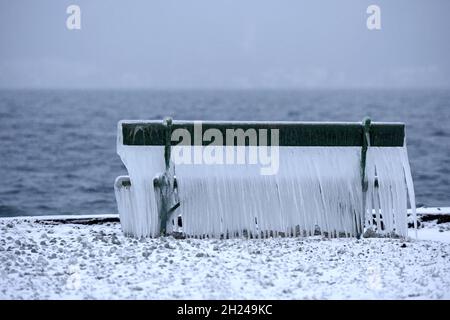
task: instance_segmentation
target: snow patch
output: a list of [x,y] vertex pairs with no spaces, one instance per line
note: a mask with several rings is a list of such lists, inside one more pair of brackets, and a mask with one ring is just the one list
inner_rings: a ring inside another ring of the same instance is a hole
[[[450,244],[436,241],[379,238],[375,239],[329,239],[318,236],[306,238],[231,239],[189,239],[177,240],[171,237],[137,239],[124,236],[119,223],[111,222],[90,225],[78,224],[46,224],[34,219],[0,219],[0,299],[450,299]],[[422,230],[436,228],[432,224]]]

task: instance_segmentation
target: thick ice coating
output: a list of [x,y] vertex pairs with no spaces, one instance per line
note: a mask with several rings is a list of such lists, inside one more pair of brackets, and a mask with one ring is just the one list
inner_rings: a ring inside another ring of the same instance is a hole
[[[188,236],[231,237],[249,236],[253,237],[286,236],[308,236],[318,231],[331,237],[356,236],[360,220],[366,229],[383,225],[383,231],[378,227],[377,232],[407,236],[407,212],[408,202],[415,213],[414,192],[406,147],[369,147],[367,153],[366,174],[369,186],[364,201],[360,173],[361,147],[279,147],[279,169],[276,175],[260,175],[260,164],[175,164],[180,205],[174,213],[182,218],[182,231]],[[147,236],[154,237],[159,235],[159,224],[153,178],[165,169],[163,146],[124,146],[118,140],[118,153],[126,167],[131,181],[131,186],[123,186],[116,183],[116,195],[123,231],[136,237]],[[178,229],[177,224],[169,220],[167,226],[168,231]]]

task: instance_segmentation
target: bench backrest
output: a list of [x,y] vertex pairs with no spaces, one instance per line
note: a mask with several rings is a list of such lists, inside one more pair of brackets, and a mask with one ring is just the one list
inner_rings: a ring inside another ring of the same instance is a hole
[[[216,121],[204,121],[200,122],[188,121],[172,121],[170,128],[162,121],[140,121],[124,120],[119,123],[119,143],[128,146],[166,146],[167,130],[186,129],[193,137],[195,124],[201,124],[202,135],[208,129],[218,129],[226,137],[226,130],[241,129],[245,131],[249,129],[259,130],[264,129],[270,130],[279,129],[279,146],[295,146],[352,147],[364,146],[364,125],[356,122],[284,122],[280,121],[272,122]],[[369,124],[370,147],[400,147],[404,145],[405,137],[405,125],[401,123],[374,123]],[[202,145],[207,145],[212,142],[200,140]],[[192,139],[192,145],[199,144],[198,140]],[[244,144],[248,145],[249,141],[245,140]]]

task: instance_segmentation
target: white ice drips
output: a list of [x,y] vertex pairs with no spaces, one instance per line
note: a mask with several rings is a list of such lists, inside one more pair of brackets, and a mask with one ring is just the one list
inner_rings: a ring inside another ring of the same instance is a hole
[[[406,148],[372,147],[368,148],[366,173],[369,186],[366,196],[366,208],[362,209],[363,197],[360,172],[361,147],[280,147],[279,170],[275,176],[261,176],[259,165],[240,164],[228,165],[183,164],[175,166],[181,205],[175,212],[182,216],[184,234],[189,236],[230,237],[248,236],[263,237],[280,234],[287,235],[312,235],[318,226],[322,233],[332,237],[341,236],[355,236],[357,232],[356,222],[362,216],[366,227],[372,227],[373,212],[378,226],[383,222],[385,229],[376,231],[406,236],[407,230],[406,218],[408,196],[414,210],[414,194]],[[138,236],[157,236],[159,232],[158,215],[152,177],[164,171],[164,147],[156,146],[120,146],[119,153],[128,171],[131,181],[131,187],[125,188],[126,197],[116,190],[121,220],[125,232]],[[169,220],[168,231],[173,228]],[[375,177],[379,186],[375,188]]]
[[176,168],[181,204],[179,211],[183,218],[183,231],[187,234],[197,236],[207,235],[217,237],[221,235],[240,236],[245,231],[256,237],[267,236],[271,233],[282,233],[286,235],[305,234],[312,235],[317,227],[333,236],[343,232],[349,236],[356,233],[355,214],[361,211],[362,192],[359,171],[360,148],[281,147],[280,152],[280,169],[277,175],[269,176],[260,176],[257,165],[180,165]]
[[[131,187],[116,188],[116,194],[121,222],[124,227],[124,232],[131,234],[137,237],[158,236],[160,227],[158,220],[158,215],[155,192],[153,185],[153,179],[157,173],[163,172],[165,167],[164,158],[164,147],[158,146],[122,146],[117,150],[121,158],[128,171],[131,182]],[[120,199],[126,199],[125,203],[120,203]]]
[[[413,217],[416,227],[416,210],[414,189],[406,147],[372,147],[368,149],[366,171],[369,183],[369,188],[367,193],[366,226],[371,224],[374,215],[378,226],[383,222],[384,226],[384,230],[377,229],[378,232],[388,233],[393,232],[402,236],[407,236],[407,209],[408,199],[413,213]],[[378,187],[375,186],[375,179],[378,179]]]

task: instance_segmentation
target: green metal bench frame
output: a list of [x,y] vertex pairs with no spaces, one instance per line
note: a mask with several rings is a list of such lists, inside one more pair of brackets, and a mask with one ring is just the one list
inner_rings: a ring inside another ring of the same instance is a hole
[[[296,146],[351,147],[363,146],[364,140],[365,124],[367,120],[364,120],[363,124],[359,123],[331,122],[328,123],[314,122],[224,122],[202,121],[202,135],[207,129],[214,128],[220,130],[225,137],[225,129],[279,129],[279,146]],[[159,121],[138,122],[130,121],[121,121],[122,129],[123,145],[134,146],[149,146],[166,145],[167,141],[167,130],[185,129],[194,135],[194,125],[193,121],[175,121],[168,125],[167,121],[163,122]],[[376,147],[396,147],[403,146],[405,134],[405,125],[402,123],[370,123],[369,119],[369,125],[370,145]],[[211,142],[203,142],[203,145],[207,145]]]

